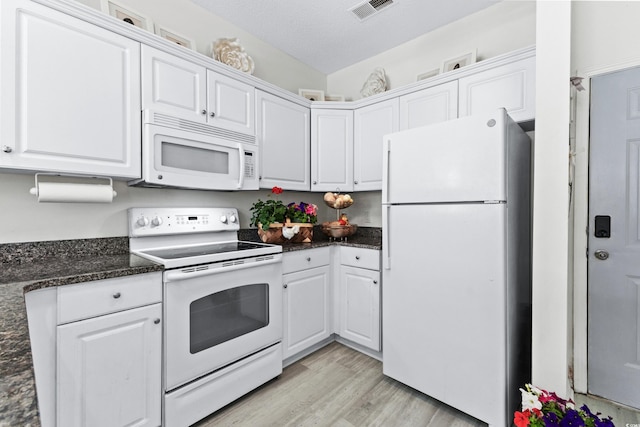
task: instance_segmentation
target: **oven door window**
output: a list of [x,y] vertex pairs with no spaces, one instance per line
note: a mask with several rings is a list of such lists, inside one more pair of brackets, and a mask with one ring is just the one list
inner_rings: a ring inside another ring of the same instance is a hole
[[268,291],[268,284],[262,283],[236,287],[205,296],[192,302],[190,306],[190,353],[194,354],[264,327],[269,324]]

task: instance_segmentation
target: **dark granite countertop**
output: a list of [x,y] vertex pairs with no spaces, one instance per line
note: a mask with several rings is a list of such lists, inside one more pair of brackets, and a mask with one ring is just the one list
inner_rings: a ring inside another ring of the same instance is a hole
[[40,426],[36,397],[31,351],[24,294],[30,291],[51,287],[163,270],[162,266],[129,253],[128,238],[118,238],[77,240],[43,242],[0,244],[0,349],[0,426]]
[[[129,253],[128,237],[0,244],[0,349],[0,426],[40,426],[36,395],[24,293],[31,291],[52,287],[163,270],[162,266]],[[283,252],[287,252],[335,245],[359,247],[377,250],[381,249],[381,228],[360,227],[355,235],[343,241],[331,241],[316,225],[312,243],[295,243],[283,245]],[[256,229],[244,229],[239,231],[239,239],[260,242]]]

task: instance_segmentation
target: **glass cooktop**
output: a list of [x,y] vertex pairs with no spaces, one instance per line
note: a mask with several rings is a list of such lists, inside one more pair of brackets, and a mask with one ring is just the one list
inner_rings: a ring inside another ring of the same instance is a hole
[[144,253],[148,255],[162,259],[175,259],[193,257],[208,255],[222,254],[238,252],[254,249],[267,248],[272,246],[258,243],[239,241],[234,242],[228,242],[180,247],[175,248],[155,249],[145,250]]

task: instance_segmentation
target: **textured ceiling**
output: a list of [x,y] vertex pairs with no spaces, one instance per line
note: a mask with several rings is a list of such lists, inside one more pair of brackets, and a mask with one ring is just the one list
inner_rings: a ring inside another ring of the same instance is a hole
[[384,8],[378,13],[360,22],[349,9],[361,4],[361,0],[191,0],[215,14],[285,52],[304,63],[324,73],[331,73],[394,47],[456,20],[499,2],[501,0],[394,0],[393,4]]

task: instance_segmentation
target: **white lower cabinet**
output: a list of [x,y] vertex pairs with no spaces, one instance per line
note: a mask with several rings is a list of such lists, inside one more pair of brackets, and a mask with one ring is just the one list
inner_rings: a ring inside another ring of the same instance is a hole
[[[66,427],[81,426],[104,427],[127,426],[161,426],[161,388],[162,332],[161,275],[149,274],[58,288],[58,318],[73,318],[77,312],[76,305],[67,304],[72,301],[83,307],[96,307],[97,316],[58,325],[57,329],[56,374],[57,425]],[[127,304],[140,305],[136,300],[141,293],[147,295],[149,305],[129,308]],[[125,309],[117,312],[119,303]],[[66,316],[64,311],[72,311]]]
[[375,351],[381,351],[381,313],[380,252],[376,250],[347,247],[341,247],[340,284],[339,282],[340,325],[338,333],[342,338],[346,339]]
[[331,312],[330,247],[321,248],[285,253],[283,257],[283,305],[284,309],[283,324],[283,359],[287,359],[330,337],[332,332]]

